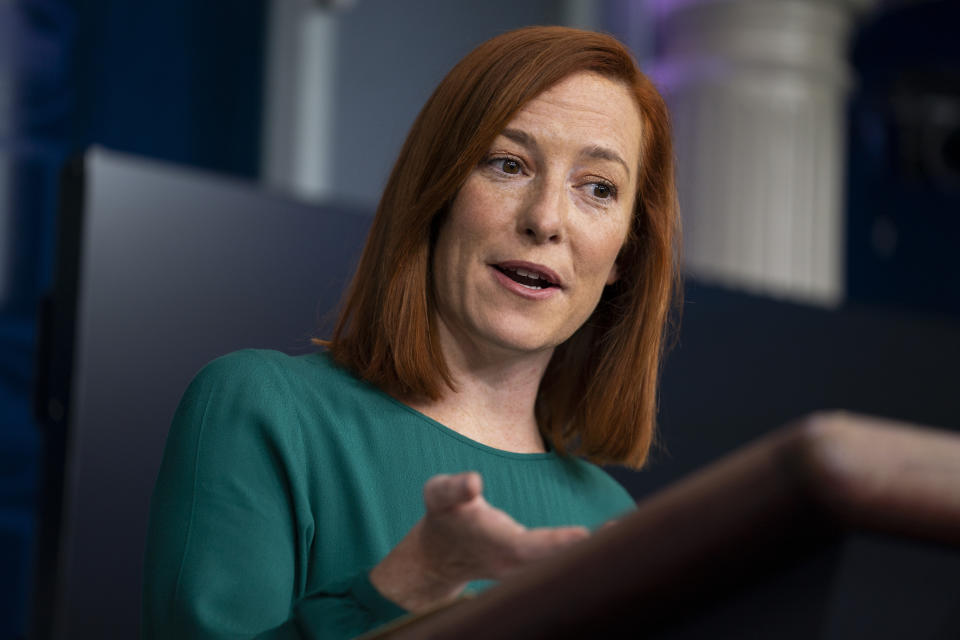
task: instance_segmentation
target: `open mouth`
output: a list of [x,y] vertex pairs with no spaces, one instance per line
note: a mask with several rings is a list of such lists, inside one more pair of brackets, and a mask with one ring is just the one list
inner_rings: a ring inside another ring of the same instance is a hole
[[537,290],[560,286],[557,283],[552,281],[547,275],[538,271],[526,268],[505,267],[500,265],[492,265],[498,270],[509,278],[525,287],[533,290]]

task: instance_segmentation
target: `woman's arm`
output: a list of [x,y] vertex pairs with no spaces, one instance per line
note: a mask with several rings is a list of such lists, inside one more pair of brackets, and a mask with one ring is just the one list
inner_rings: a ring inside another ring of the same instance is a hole
[[309,626],[309,637],[348,638],[405,613],[368,584],[365,567],[338,575],[310,575],[312,545],[339,543],[314,539],[316,513],[311,508],[306,478],[317,471],[307,467],[296,417],[284,412],[291,404],[285,381],[262,355],[248,351],[227,355],[204,368],[190,385],[173,420],[152,501],[145,567],[142,631],[143,638],[194,638],[251,637],[272,630],[266,637],[297,637]]

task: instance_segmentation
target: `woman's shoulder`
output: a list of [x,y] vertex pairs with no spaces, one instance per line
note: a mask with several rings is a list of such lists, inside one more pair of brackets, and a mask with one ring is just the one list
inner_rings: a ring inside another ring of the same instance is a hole
[[243,388],[248,391],[252,389],[282,385],[315,384],[318,380],[330,383],[351,383],[356,380],[351,374],[335,363],[331,359],[324,351],[300,355],[289,355],[279,351],[267,349],[242,349],[216,358],[205,365],[195,376],[194,383],[216,384]]
[[[278,351],[258,349],[245,349],[220,356],[203,366],[187,387],[175,412],[171,432],[176,437],[199,442],[201,438],[217,442],[220,448],[240,446],[246,440],[255,443],[267,439],[276,443],[300,446],[304,425],[316,432],[323,426],[336,423],[339,397],[351,395],[345,391],[347,386],[362,384],[355,377],[337,365],[323,352],[300,355],[289,355]],[[323,428],[324,434],[332,430]]]
[[291,355],[278,351],[263,349],[243,349],[219,357],[204,365],[190,383],[181,400],[181,406],[206,406],[212,404],[250,411],[296,413],[299,405],[343,392],[346,388],[363,384],[347,371],[332,361],[326,353],[318,352],[301,355]]

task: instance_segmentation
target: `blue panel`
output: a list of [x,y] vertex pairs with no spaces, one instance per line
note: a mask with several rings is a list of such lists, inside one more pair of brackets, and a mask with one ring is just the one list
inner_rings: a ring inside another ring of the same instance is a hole
[[0,574],[4,577],[0,584],[0,639],[9,639],[22,637],[26,630],[29,588],[32,582],[31,569],[34,524],[32,514],[17,510],[0,510]]
[[848,294],[851,300],[934,311],[960,317],[960,256],[956,251],[960,238],[960,106],[960,41],[955,37],[960,18],[960,3],[944,0],[889,7],[863,26],[853,47],[853,59],[860,81],[851,104],[848,185]]
[[0,640],[25,635],[32,566],[27,550],[32,544],[40,443],[30,409],[38,305],[51,284],[60,168],[71,154],[94,142],[154,157],[250,177],[258,172],[261,84],[265,10],[264,0],[247,0],[227,5],[176,0],[133,2],[110,0],[21,0],[15,3],[0,3],[0,172],[0,275],[5,275],[7,286],[0,286],[0,576]]

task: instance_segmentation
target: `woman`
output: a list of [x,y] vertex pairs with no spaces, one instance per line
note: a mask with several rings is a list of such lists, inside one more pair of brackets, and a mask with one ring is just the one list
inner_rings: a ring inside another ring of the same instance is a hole
[[668,120],[663,101],[620,44],[608,36],[557,27],[512,31],[478,46],[445,77],[415,122],[385,189],[362,258],[326,352],[292,358],[275,352],[244,351],[213,361],[191,383],[174,420],[151,509],[144,598],[145,637],[350,637],[400,616],[452,600],[478,580],[497,579],[588,536],[588,530],[632,507],[632,500],[608,475],[579,457],[640,467],[651,443],[661,339],[675,282],[678,227]]

